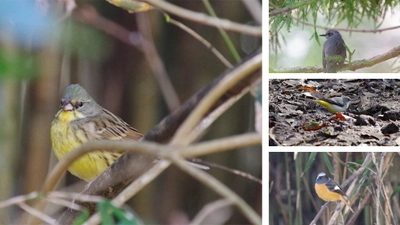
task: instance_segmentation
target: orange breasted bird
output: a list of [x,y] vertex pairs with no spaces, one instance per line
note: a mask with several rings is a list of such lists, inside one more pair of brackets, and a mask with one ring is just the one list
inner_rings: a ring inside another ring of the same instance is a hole
[[353,213],[355,213],[354,212],[350,205],[347,201],[347,196],[339,185],[332,179],[328,177],[325,173],[321,172],[322,173],[319,173],[316,179],[315,186],[315,190],[317,194],[322,200],[327,201],[337,201],[339,200],[345,203]]

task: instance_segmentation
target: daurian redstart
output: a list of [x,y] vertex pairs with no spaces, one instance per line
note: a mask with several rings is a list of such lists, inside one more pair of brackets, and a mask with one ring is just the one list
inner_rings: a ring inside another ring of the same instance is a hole
[[328,177],[325,173],[321,172],[322,173],[319,173],[316,179],[315,186],[315,190],[317,194],[322,200],[327,201],[337,201],[339,200],[345,203],[353,213],[355,213],[354,212],[350,205],[347,201],[347,196],[339,185],[332,179]]

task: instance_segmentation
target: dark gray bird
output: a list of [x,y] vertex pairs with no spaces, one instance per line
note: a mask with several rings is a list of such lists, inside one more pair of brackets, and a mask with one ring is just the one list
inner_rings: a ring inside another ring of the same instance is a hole
[[338,69],[339,69],[343,66],[345,58],[347,57],[345,45],[345,43],[341,36],[339,32],[335,30],[329,30],[324,34],[319,35],[321,36],[325,36],[327,40],[325,42],[323,46],[323,52],[322,56],[323,60],[323,68],[325,73],[336,73]]

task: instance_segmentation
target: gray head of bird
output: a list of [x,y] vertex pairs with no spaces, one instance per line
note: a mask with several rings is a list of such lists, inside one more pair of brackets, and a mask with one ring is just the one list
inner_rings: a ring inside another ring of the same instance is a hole
[[320,173],[319,173],[316,179],[316,183],[326,183],[326,182],[328,179],[327,175],[323,172],[322,172]]
[[341,37],[341,34],[336,30],[331,30],[333,29],[326,31],[326,33],[324,34],[319,35],[319,36],[323,36],[327,38],[325,39],[327,39],[334,35],[339,35],[337,36]]
[[341,96],[343,97],[336,97],[332,98],[333,101],[337,103],[337,105],[342,106],[340,107],[345,106],[343,107],[347,108],[351,101],[351,99],[350,98],[346,96]]
[[65,111],[77,111],[85,115],[86,116],[92,116],[96,115],[102,111],[102,107],[95,102],[92,97],[88,94],[86,90],[78,84],[72,84],[68,86],[67,86],[64,91],[62,95],[61,103],[60,104],[60,108]]

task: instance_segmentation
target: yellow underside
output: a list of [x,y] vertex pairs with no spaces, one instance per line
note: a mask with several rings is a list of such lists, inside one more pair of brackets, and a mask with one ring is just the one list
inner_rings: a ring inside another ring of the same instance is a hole
[[[82,131],[73,131],[72,127],[69,124],[71,121],[77,118],[83,118],[83,115],[79,113],[70,111],[61,111],[58,115],[58,120],[53,121],[51,128],[51,139],[53,150],[56,156],[59,160],[64,157],[64,155],[78,147],[84,142],[88,141],[86,137]],[[103,157],[112,157],[108,152],[92,152],[85,155],[76,160],[68,169],[72,174],[88,182],[94,179],[98,176],[108,168],[107,162]]]
[[336,106],[329,103],[325,101],[321,100],[314,100],[318,103],[326,108],[329,112],[334,114],[339,112],[343,112],[344,110],[344,108],[342,107]]

